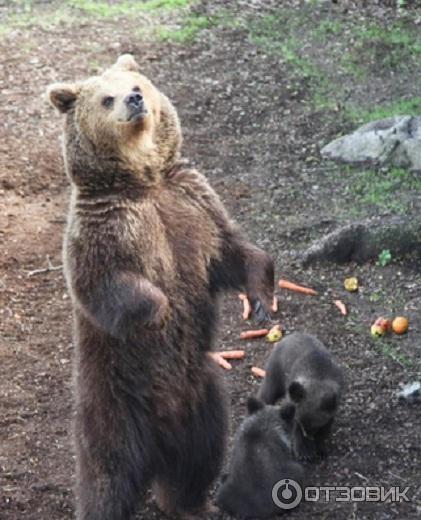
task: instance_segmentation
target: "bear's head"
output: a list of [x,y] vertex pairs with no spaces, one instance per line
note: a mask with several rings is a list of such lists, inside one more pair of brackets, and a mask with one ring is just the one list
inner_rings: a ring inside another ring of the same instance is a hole
[[67,173],[75,184],[81,187],[97,188],[114,187],[120,185],[153,185],[171,168],[179,157],[181,142],[181,132],[177,114],[172,104],[139,70],[139,66],[131,55],[121,55],[117,61],[101,75],[92,77],[84,81],[51,85],[48,90],[49,100],[60,112],[66,114],[65,137],[65,158]]
[[222,477],[222,484],[217,492],[216,502],[219,507],[233,516],[244,518],[265,518],[270,517],[281,512],[273,501],[272,492],[275,484],[279,481],[286,478],[301,482],[303,471],[300,465],[294,461],[292,449],[292,441],[293,423],[295,410],[293,405],[277,406],[267,405],[257,398],[251,397],[248,401],[248,414],[237,433],[228,473]]
[[287,401],[295,407],[295,419],[301,426],[305,433],[311,436],[315,434],[322,427],[331,421],[336,413],[339,402],[341,390],[337,381],[328,379],[321,381],[317,379],[313,380],[308,378],[298,378],[289,384]]

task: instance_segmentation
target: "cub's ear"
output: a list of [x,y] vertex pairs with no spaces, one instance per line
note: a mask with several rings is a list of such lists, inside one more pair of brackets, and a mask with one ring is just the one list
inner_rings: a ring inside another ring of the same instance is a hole
[[249,397],[248,401],[247,402],[247,406],[249,415],[251,415],[255,413],[264,408],[265,405],[264,402],[259,399],[255,397]]
[[296,381],[293,381],[289,386],[288,391],[290,396],[293,401],[297,403],[301,401],[305,397],[306,393],[306,391],[304,387],[300,382]]
[[129,71],[132,71],[139,72],[140,68],[133,56],[134,55],[128,54],[122,54],[124,55],[120,55],[113,67]]
[[77,97],[79,93],[79,87],[75,84],[71,84],[62,83],[50,85],[47,90],[47,96],[51,104],[57,108],[61,113],[65,113],[73,107],[76,101]]
[[281,406],[280,410],[280,414],[281,418],[287,422],[291,422],[293,419],[295,415],[295,405],[291,403],[289,403],[282,406]]

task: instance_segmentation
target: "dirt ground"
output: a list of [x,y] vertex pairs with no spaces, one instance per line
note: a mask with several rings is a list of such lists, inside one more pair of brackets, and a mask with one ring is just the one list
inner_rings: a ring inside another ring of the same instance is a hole
[[[38,274],[30,271],[61,263],[61,245],[69,192],[61,157],[59,138],[62,122],[42,97],[49,82],[82,78],[111,63],[122,52],[133,52],[146,74],[173,100],[180,114],[185,137],[184,154],[206,174],[232,214],[256,243],[274,255],[278,275],[316,288],[320,295],[311,297],[278,291],[280,303],[279,320],[286,332],[309,331],[325,341],[346,371],[347,389],[326,461],[307,469],[310,485],[409,487],[409,502],[396,503],[352,502],[304,503],[289,515],[295,519],[409,519],[421,517],[421,410],[419,404],[401,404],[395,396],[400,384],[421,378],[421,262],[419,258],[394,259],[385,268],[377,264],[313,267],[303,270],[293,254],[338,225],[355,218],[355,208],[366,215],[390,214],[402,207],[364,204],[349,189],[350,170],[320,161],[319,146],[355,125],[342,107],[351,102],[365,109],[415,94],[420,67],[384,63],[385,50],[380,48],[360,82],[335,74],[334,52],[340,52],[340,34],[329,32],[328,40],[306,41],[308,27],[326,19],[349,32],[368,23],[393,23],[401,14],[377,3],[360,10],[351,2],[285,2],[246,0],[240,2],[203,0],[194,6],[195,15],[210,17],[222,14],[226,22],[214,23],[199,33],[194,41],[180,43],[143,37],[140,28],[163,22],[147,14],[116,19],[82,16],[48,25],[38,22],[59,8],[52,2],[39,2],[37,17],[0,34],[0,140],[0,432],[0,520],[65,520],[73,517],[72,380],[71,308],[60,269]],[[234,434],[245,413],[245,400],[260,384],[250,373],[250,366],[263,366],[269,347],[263,340],[240,344],[239,332],[245,328],[237,295],[229,295],[223,302],[217,348],[245,348],[248,356],[224,374],[231,399],[231,429]],[[328,74],[327,94],[336,94],[335,106],[319,108],[313,102],[314,76],[299,74],[301,61],[285,59],[249,32],[252,24],[276,15],[289,17],[280,27],[300,34],[302,52]],[[410,321],[410,333],[376,341],[368,334],[371,321],[379,315],[406,315]],[[396,188],[396,200],[409,202],[404,212],[420,212],[420,195],[404,183]],[[137,519],[164,519],[149,495]],[[421,10],[413,7],[402,20],[410,28],[420,29]],[[362,288],[353,295],[342,289],[345,276],[358,276]],[[351,312],[344,318],[332,304],[334,298],[342,298]],[[0,14],[7,18],[18,3],[0,3]],[[364,59],[366,47],[359,47],[356,59]],[[335,88],[337,82],[346,86],[343,91]]]

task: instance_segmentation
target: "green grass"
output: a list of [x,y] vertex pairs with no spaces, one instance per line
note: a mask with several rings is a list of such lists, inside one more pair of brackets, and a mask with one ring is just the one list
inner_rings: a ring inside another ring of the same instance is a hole
[[340,34],[343,30],[343,25],[340,21],[336,20],[322,20],[318,26],[313,30],[312,34],[315,39],[324,43],[331,35],[336,36]]
[[[379,107],[378,111],[362,114],[360,109],[352,106],[348,107],[345,100],[348,93],[343,89],[349,79],[360,82],[366,82],[371,74],[384,73],[389,76],[392,71],[405,67],[417,66],[421,52],[421,35],[416,29],[401,21],[385,26],[373,23],[362,26],[352,25],[343,20],[320,18],[320,12],[316,2],[310,3],[298,13],[294,10],[280,9],[273,14],[250,20],[246,23],[252,42],[263,48],[266,52],[279,55],[289,66],[293,74],[300,79],[305,79],[309,97],[315,110],[331,110],[339,102],[342,106],[346,105],[345,116],[352,121],[366,121],[399,113],[413,113],[420,110],[420,103],[418,99],[392,107]],[[334,73],[329,67],[320,62],[312,47],[318,48],[322,42],[326,45],[326,52],[332,51],[332,59],[335,64]],[[339,51],[337,46],[331,47],[339,38],[342,43]]]
[[399,168],[392,168],[386,172],[373,170],[355,171],[349,167],[347,170],[347,185],[345,189],[345,194],[352,199],[355,208],[368,207],[372,207],[383,210],[389,210],[395,213],[404,213],[408,208],[406,202],[402,201],[399,197],[403,190],[407,193],[411,191],[421,191],[421,178],[415,174]]
[[380,338],[373,340],[376,349],[383,355],[391,359],[400,365],[404,368],[409,369],[415,367],[415,362],[409,357],[405,354],[401,352],[398,348],[386,342]]
[[[302,42],[307,40],[302,34],[303,30],[308,24],[304,15],[299,16],[284,10],[276,14],[265,16],[256,21],[248,22],[248,28],[251,40],[255,45],[263,48],[266,52],[277,55],[287,64],[294,76],[293,80],[305,81],[309,91],[310,101],[315,111],[335,109],[336,100],[332,95],[332,86],[328,75],[318,64],[313,62],[311,58],[304,55]],[[324,42],[330,35],[336,35],[344,29],[339,21],[324,20],[314,29],[308,30],[307,38]],[[334,91],[337,86],[333,86]]]
[[350,50],[343,56],[343,62],[349,68],[353,65],[360,69],[364,69],[373,73],[388,74],[392,71],[408,70],[417,65],[421,52],[421,37],[418,31],[404,26],[402,22],[396,22],[387,26],[376,24],[367,25],[352,31],[352,38],[348,46]]
[[356,122],[365,123],[370,121],[382,119],[393,116],[404,115],[413,115],[421,112],[421,97],[416,97],[406,100],[401,100],[375,107],[372,110],[364,111],[354,109],[350,109],[348,115],[351,120]]
[[70,0],[69,3],[70,6],[81,10],[87,14],[104,18],[119,16],[123,16],[141,11],[151,11],[159,9],[166,10],[173,10],[187,7],[191,4],[191,0],[148,0],[144,1],[126,0],[118,3],[110,4],[104,1],[90,0]]
[[[295,35],[293,29],[298,23],[297,19],[293,22],[288,20],[285,14],[263,16],[260,20],[249,22],[248,27],[250,34],[251,41],[256,45],[263,48],[268,53],[279,55],[291,68],[296,75],[301,78],[306,78],[312,81],[317,82],[322,81],[322,72],[311,61],[300,54],[300,49],[302,46],[302,40]],[[284,28],[288,26],[288,30]]]
[[155,35],[158,40],[166,42],[173,42],[183,44],[193,42],[201,31],[215,25],[216,21],[212,18],[203,16],[188,15],[182,22],[182,26],[178,28],[174,28],[166,26],[158,27],[155,31]]
[[76,19],[63,4],[51,11],[43,11],[33,10],[30,2],[27,2],[23,11],[9,14],[5,23],[0,24],[0,37],[6,36],[16,28],[25,28],[33,26],[38,26],[44,29],[48,29],[59,24],[65,24],[69,25],[75,21]]
[[133,15],[144,12],[152,13],[156,11],[167,11],[184,10],[193,4],[195,0],[123,0],[113,3],[96,0],[66,0],[57,5],[53,3],[50,9],[37,7],[32,0],[14,0],[4,22],[0,24],[0,38],[6,36],[16,28],[24,28],[32,26],[37,26],[48,29],[59,24],[70,25],[81,21],[81,17],[112,18]]
[[369,297],[369,301],[375,303],[380,301],[383,297],[383,293],[380,291],[375,291],[371,293]]
[[183,11],[176,21],[170,25],[163,25],[156,27],[151,30],[142,30],[138,33],[140,37],[151,36],[159,41],[168,42],[172,42],[180,44],[185,44],[194,42],[201,31],[219,26],[234,28],[244,27],[244,20],[235,16],[233,13],[225,9],[219,9],[217,13],[211,16],[200,15],[187,11]]
[[421,54],[421,37],[418,32],[413,32],[405,28],[400,23],[396,23],[390,27],[386,27],[379,25],[374,25],[362,28],[354,33],[354,36],[361,42],[367,42],[371,43],[376,42],[385,44],[391,51],[402,50],[408,55],[417,55]]

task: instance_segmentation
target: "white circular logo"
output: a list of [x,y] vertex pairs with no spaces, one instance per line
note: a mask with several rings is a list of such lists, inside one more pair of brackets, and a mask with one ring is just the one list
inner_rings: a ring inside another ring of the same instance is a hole
[[282,509],[292,509],[298,506],[302,499],[303,495],[302,489],[299,483],[291,479],[283,479],[275,484],[272,490],[272,498],[275,505]]

